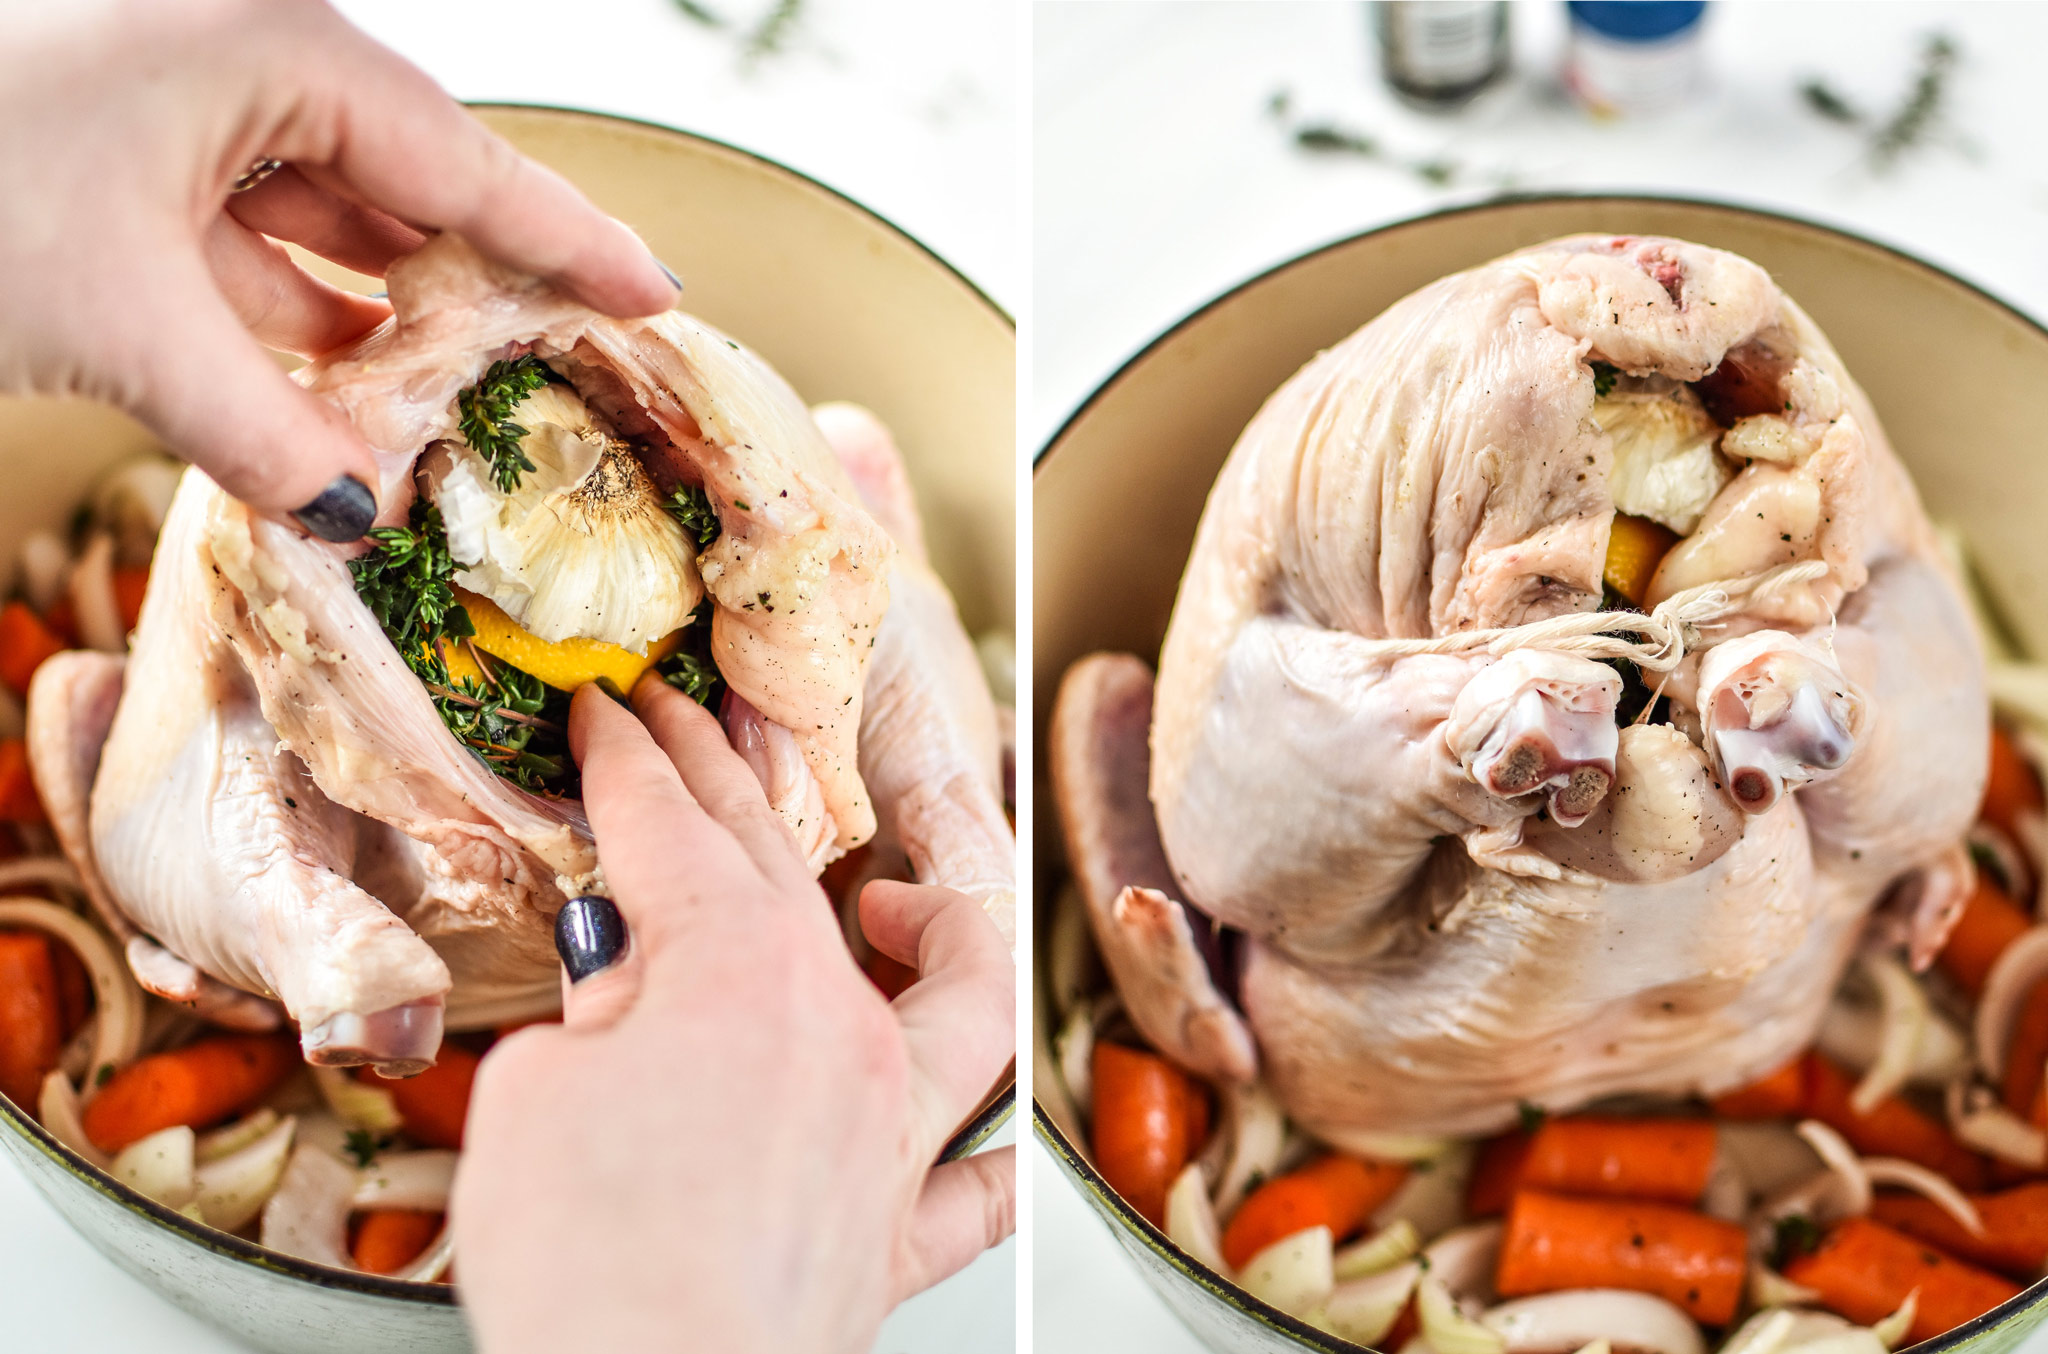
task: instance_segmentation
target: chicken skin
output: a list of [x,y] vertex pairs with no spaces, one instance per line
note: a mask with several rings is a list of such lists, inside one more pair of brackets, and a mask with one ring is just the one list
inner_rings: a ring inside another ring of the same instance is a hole
[[[1677,240],[1578,236],[1526,250],[1424,287],[1315,360],[1274,394],[1241,436],[1212,491],[1180,588],[1150,701],[1149,822],[1067,830],[1068,852],[1091,903],[1098,935],[1133,1020],[1149,1034],[1214,1010],[1218,985],[1237,999],[1257,1060],[1213,1037],[1183,1060],[1216,1078],[1263,1076],[1298,1124],[1328,1142],[1367,1151],[1394,1135],[1472,1135],[1506,1128],[1523,1104],[1566,1110],[1615,1093],[1714,1094],[1773,1069],[1809,1042],[1874,905],[1898,882],[1949,864],[1980,798],[1989,720],[1981,654],[1965,602],[1867,400],[1821,333],[1756,265]],[[1636,602],[1671,623],[1683,650],[1619,665],[1549,636],[1542,622],[1629,605],[1609,592],[1606,562],[1618,512],[1661,524],[1677,537]],[[1137,914],[1096,904],[1114,885],[1147,888],[1185,913],[1186,929],[1242,933],[1234,965],[1188,965],[1184,945],[1138,943]],[[1101,846],[1154,826],[1171,878],[1120,878]],[[1054,778],[1082,784],[1131,749],[1054,734]],[[1083,662],[1064,686],[1054,728],[1104,721],[1103,681]],[[1100,798],[1096,813],[1143,814],[1126,796]]]

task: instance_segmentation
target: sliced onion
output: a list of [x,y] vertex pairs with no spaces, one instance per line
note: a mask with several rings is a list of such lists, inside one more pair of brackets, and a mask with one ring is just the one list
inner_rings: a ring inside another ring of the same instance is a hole
[[1970,1096],[1963,1081],[1959,1080],[1947,1087],[1946,1106],[1952,1132],[1965,1145],[2012,1163],[2037,1171],[2048,1166],[2048,1134],[2012,1114],[2001,1102],[1987,1092],[1981,1097]]
[[451,1264],[453,1256],[453,1230],[445,1222],[436,1239],[421,1256],[388,1277],[409,1282],[433,1282],[439,1280]]
[[1699,1204],[1699,1210],[1707,1216],[1738,1223],[1748,1211],[1751,1194],[1749,1186],[1734,1158],[1723,1148],[1718,1145]]
[[1490,1309],[1479,1319],[1483,1325],[1503,1336],[1508,1354],[1547,1354],[1602,1339],[1618,1340],[1639,1354],[1705,1354],[1705,1344],[1697,1325],[1683,1310],[1663,1299],[1645,1293],[1613,1289],[1581,1289],[1555,1292],[1513,1300]]
[[1879,994],[1883,1015],[1882,1036],[1876,1057],[1850,1096],[1850,1106],[1858,1115],[1866,1115],[1905,1086],[1915,1066],[1917,1052],[1929,1020],[1929,1002],[1916,980],[1895,957],[1885,954],[1865,954],[1860,964]]
[[1879,1339],[1887,1350],[1894,1348],[1905,1338],[1912,1327],[1917,1314],[1918,1288],[1909,1292],[1905,1300],[1897,1310],[1870,1328],[1871,1333]]
[[1871,1183],[1860,1159],[1850,1145],[1837,1131],[1818,1121],[1809,1119],[1801,1122],[1796,1130],[1815,1150],[1826,1164],[1843,1183],[1844,1191],[1843,1203],[1849,1216],[1868,1213],[1872,1197]]
[[315,1066],[312,1071],[321,1094],[330,1109],[346,1125],[381,1137],[398,1131],[403,1121],[391,1092],[359,1081],[338,1067]]
[[356,1209],[406,1209],[426,1211],[446,1211],[459,1155],[453,1150],[435,1149],[383,1154],[369,1165],[359,1169],[353,1202]]
[[1475,1144],[1462,1142],[1434,1161],[1416,1163],[1392,1196],[1373,1214],[1373,1224],[1384,1227],[1399,1219],[1409,1221],[1422,1236],[1439,1235],[1466,1220],[1465,1201],[1469,1179],[1477,1156]]
[[1988,972],[1973,1022],[1978,1063],[1995,1083],[2003,1079],[2014,1024],[2022,1006],[2036,983],[2048,975],[2048,925],[2035,925],[2005,947]]
[[1054,1038],[1054,1052],[1066,1089],[1077,1110],[1084,1117],[1092,1114],[1092,1062],[1095,1028],[1089,1005],[1085,1002],[1075,1006]]
[[1723,1347],[1719,1354],[1779,1354],[1791,1334],[1796,1317],[1793,1312],[1781,1309],[1759,1311],[1743,1324]]
[[1373,1234],[1338,1250],[1334,1257],[1334,1272],[1338,1280],[1356,1279],[1392,1269],[1413,1257],[1420,1248],[1420,1235],[1416,1226],[1402,1217]]
[[183,1207],[195,1198],[194,1159],[195,1134],[190,1127],[179,1125],[151,1134],[121,1150],[113,1159],[108,1172],[116,1179],[148,1197],[175,1209]]
[[274,1119],[268,1130],[230,1152],[198,1166],[195,1173],[196,1197],[204,1222],[225,1231],[239,1231],[258,1215],[279,1186],[287,1165],[297,1125],[295,1118]]
[[[1837,999],[1826,1010],[1816,1041],[1819,1049],[1833,1060],[1859,1072],[1867,1071],[1877,1060],[1886,1033],[1883,1012],[1875,1006]],[[1966,1072],[1974,1065],[1967,1036],[1954,1022],[1930,1005],[1908,1077],[1909,1084],[1937,1087]]]
[[1257,1180],[1269,1178],[1276,1172],[1288,1137],[1285,1115],[1277,1100],[1261,1081],[1226,1089],[1224,1101],[1230,1129],[1229,1153],[1213,1196],[1218,1217],[1229,1218]]
[[1324,1135],[1332,1146],[1348,1153],[1381,1161],[1407,1163],[1434,1162],[1458,1147],[1457,1139],[1423,1135],[1358,1131],[1354,1132],[1332,1132]]
[[1068,881],[1055,896],[1047,935],[1045,967],[1049,993],[1056,1016],[1063,1021],[1089,1003],[1089,996],[1103,985],[1102,969],[1093,940],[1086,906],[1076,885]]
[[236,1153],[271,1131],[279,1121],[279,1113],[272,1108],[264,1107],[218,1129],[199,1135],[196,1144],[196,1161],[202,1165]]
[[1985,1228],[1978,1210],[1956,1186],[1938,1173],[1916,1163],[1896,1158],[1879,1157],[1862,1159],[1863,1169],[1872,1186],[1892,1185],[1906,1188],[1920,1194],[1936,1204],[1974,1236],[1983,1237]]
[[1177,1176],[1166,1197],[1165,1221],[1168,1238],[1193,1258],[1221,1276],[1229,1277],[1232,1271],[1222,1257],[1219,1224],[1209,1196],[1207,1184],[1199,1164],[1190,1162]]
[[125,653],[127,635],[119,607],[113,579],[114,543],[110,535],[96,531],[86,543],[69,577],[68,594],[73,606],[73,617],[81,642],[88,648],[110,653]]
[[347,1247],[347,1225],[356,1181],[354,1171],[335,1156],[302,1142],[293,1150],[279,1184],[263,1208],[260,1241],[267,1249],[312,1262],[343,1269],[354,1269]]
[[1436,1354],[1504,1354],[1508,1347],[1506,1337],[1466,1315],[1442,1278],[1433,1272],[1427,1272],[1419,1280],[1415,1297],[1421,1332]]
[[1816,1303],[1821,1296],[1818,1290],[1793,1282],[1781,1273],[1761,1263],[1751,1263],[1747,1277],[1747,1286],[1751,1304],[1758,1309]]
[[33,856],[0,862],[0,893],[27,887],[52,887],[80,897],[84,896],[83,883],[75,867],[66,859],[56,856]]
[[96,1013],[88,1015],[66,1042],[59,1056],[58,1069],[75,1082],[83,1082],[92,1069],[94,1048],[98,1037],[98,1019]]
[[72,564],[70,548],[56,532],[38,529],[22,539],[18,552],[18,577],[26,602],[39,614],[45,614],[63,592]]
[[39,1096],[37,1117],[42,1126],[63,1144],[95,1167],[107,1171],[111,1166],[111,1159],[97,1148],[83,1129],[79,1097],[71,1081],[61,1070],[53,1070],[44,1079]]
[[1464,1225],[1439,1237],[1425,1249],[1424,1256],[1430,1273],[1441,1280],[1454,1295],[1489,1304],[1494,1298],[1493,1282],[1505,1225],[1498,1220]]
[[141,990],[103,935],[83,917],[47,900],[17,897],[0,898],[0,927],[24,926],[42,931],[66,943],[78,956],[92,981],[97,1005],[97,1030],[92,1061],[93,1071],[86,1082],[81,1099],[89,1101],[101,1080],[133,1059],[141,1043],[144,1009]]
[[1289,1235],[1263,1249],[1249,1259],[1237,1278],[1240,1286],[1253,1296],[1290,1315],[1303,1315],[1323,1305],[1334,1290],[1332,1231],[1326,1226],[1317,1226]]
[[1873,1330],[1864,1328],[1852,1329],[1801,1341],[1787,1347],[1783,1354],[1888,1354],[1890,1347]]
[[1730,1161],[1752,1193],[1761,1197],[1776,1194],[1792,1183],[1809,1177],[1820,1163],[1812,1148],[1788,1125],[1777,1122],[1730,1122],[1717,1123],[1718,1154]]
[[1410,1299],[1423,1272],[1421,1262],[1412,1260],[1392,1268],[1336,1285],[1322,1310],[1311,1315],[1311,1323],[1356,1344],[1372,1346],[1393,1328]]

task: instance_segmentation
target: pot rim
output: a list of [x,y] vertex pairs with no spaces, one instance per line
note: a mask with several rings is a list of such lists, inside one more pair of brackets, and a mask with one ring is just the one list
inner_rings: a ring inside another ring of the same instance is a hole
[[[0,1126],[10,1129],[77,1180],[140,1217],[216,1254],[329,1290],[354,1292],[429,1307],[458,1306],[454,1285],[399,1280],[326,1266],[284,1255],[193,1220],[140,1193],[81,1158],[5,1097],[0,1095]],[[713,137],[648,120],[546,103],[491,100],[467,103],[472,108],[535,111],[577,120],[628,125],[727,151],[784,176],[880,224],[953,278],[1015,334],[1016,320],[984,290],[909,231],[845,193],[767,155]],[[940,1159],[947,1162],[971,1153],[1009,1119],[1015,1108],[1015,1079],[948,1141]]]
[[[1215,310],[1275,278],[1323,256],[1374,237],[1422,227],[1446,219],[1546,203],[1610,204],[1696,207],[1768,220],[1877,252],[1940,279],[2007,314],[2048,342],[2048,325],[1978,285],[1901,247],[1787,212],[1727,200],[1687,195],[1590,191],[1514,193],[1412,215],[1318,245],[1261,270],[1203,302],[1141,346],[1102,380],[1069,412],[1033,458],[1034,478],[1082,419],[1163,348]],[[1317,1354],[1371,1354],[1366,1348],[1311,1326],[1257,1298],[1191,1256],[1135,1210],[1105,1180],[1075,1143],[1071,1142],[1033,1094],[1033,1132],[1106,1216],[1114,1217],[1144,1245],[1196,1286]],[[2048,1277],[2043,1277],[1995,1308],[1937,1337],[1902,1350],[1898,1354],[1950,1354],[2022,1314],[2048,1305]]]

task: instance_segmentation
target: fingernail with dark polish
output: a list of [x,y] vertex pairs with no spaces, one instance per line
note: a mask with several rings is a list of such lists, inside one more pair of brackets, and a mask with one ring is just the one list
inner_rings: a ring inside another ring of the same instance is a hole
[[373,523],[378,508],[370,488],[353,476],[344,474],[338,477],[312,501],[292,513],[293,518],[314,535],[332,543],[346,543],[360,539]]
[[569,900],[558,913],[555,925],[555,942],[558,953],[573,982],[579,982],[609,967],[620,957],[627,943],[626,926],[615,904],[601,895],[586,895]]
[[657,265],[669,281],[678,291],[682,291],[683,285],[679,277],[664,263],[656,259]]

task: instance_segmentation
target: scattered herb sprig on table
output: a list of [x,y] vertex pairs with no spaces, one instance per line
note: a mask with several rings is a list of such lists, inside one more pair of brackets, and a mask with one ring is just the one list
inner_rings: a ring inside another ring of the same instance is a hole
[[772,0],[754,23],[740,30],[722,9],[715,9],[700,0],[671,0],[675,7],[686,19],[708,30],[736,33],[741,69],[750,71],[766,58],[783,54],[790,48],[804,14],[806,0]]
[[455,602],[452,578],[455,570],[439,508],[422,498],[415,501],[407,527],[378,528],[370,533],[373,549],[349,564],[357,590],[409,669],[422,681],[449,731],[496,773],[527,790],[564,793],[575,772],[566,744],[567,695],[546,687],[537,678],[470,650],[488,680],[451,677],[444,646],[469,640],[476,633],[466,610]]
[[462,391],[457,398],[459,416],[458,425],[466,443],[490,464],[500,492],[511,493],[517,490],[523,475],[537,469],[519,445],[528,430],[512,421],[512,414],[526,397],[550,382],[550,369],[530,354],[494,363],[477,384]]
[[1866,155],[1870,170],[1880,174],[1891,170],[1906,151],[1925,145],[1940,127],[1950,87],[1950,81],[1961,54],[1957,42],[1945,33],[1933,33],[1925,39],[1912,85],[1898,107],[1882,120],[1856,105],[1821,78],[1810,78],[1799,85],[1800,98],[1814,114],[1834,123],[1863,130],[1866,135]]
[[[1467,171],[1459,162],[1446,156],[1408,157],[1391,150],[1373,136],[1327,119],[1294,121],[1292,94],[1282,89],[1270,96],[1265,107],[1270,118],[1281,125],[1298,149],[1315,154],[1347,155],[1404,171],[1431,187],[1446,187],[1455,184]],[[1500,186],[1508,186],[1504,178]]]

